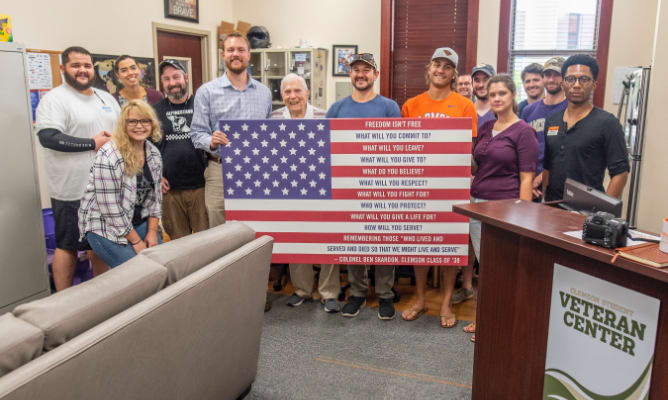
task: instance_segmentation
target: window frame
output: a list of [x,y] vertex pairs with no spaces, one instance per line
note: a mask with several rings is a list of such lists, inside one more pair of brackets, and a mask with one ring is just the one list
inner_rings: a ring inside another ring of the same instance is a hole
[[[610,36],[612,17],[613,0],[600,0],[600,4],[598,28],[596,57],[599,64],[599,75],[593,101],[596,106],[601,108],[604,106]],[[512,37],[512,18],[513,0],[501,0],[500,9],[499,35],[497,65],[497,71],[506,73],[510,73],[510,49]],[[566,51],[570,54],[583,53],[592,53],[589,51],[574,51]],[[541,51],[531,51],[531,55],[540,55]],[[549,51],[542,51],[547,55],[559,55]],[[521,54],[523,51],[516,51],[515,54]]]

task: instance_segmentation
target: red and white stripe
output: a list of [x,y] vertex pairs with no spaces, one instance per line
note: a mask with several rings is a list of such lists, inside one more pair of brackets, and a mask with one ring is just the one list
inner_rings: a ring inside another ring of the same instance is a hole
[[273,262],[325,263],[393,265],[467,265],[468,219],[452,212],[452,205],[469,202],[471,135],[471,120],[463,118],[447,119],[330,119],[332,200],[252,200],[230,199],[225,202],[227,220],[242,220],[260,235],[268,234],[275,238]]

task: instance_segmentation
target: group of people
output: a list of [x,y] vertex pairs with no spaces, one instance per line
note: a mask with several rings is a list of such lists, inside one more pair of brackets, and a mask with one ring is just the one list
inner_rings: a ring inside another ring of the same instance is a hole
[[[308,104],[309,89],[301,75],[289,74],[281,81],[281,93],[285,106],[273,111],[270,89],[249,75],[250,47],[247,37],[234,32],[224,39],[223,58],[227,69],[222,76],[202,85],[194,97],[187,94],[188,76],[178,61],[168,60],[159,63],[160,80],[166,97],[138,84],[136,63],[129,55],[118,58],[114,70],[124,87],[115,96],[91,87],[94,73],[89,52],[79,47],[69,48],[62,55],[65,83],[45,95],[37,111],[37,127],[40,141],[47,150],[47,170],[56,226],[57,249],[52,266],[57,290],[70,285],[75,251],[90,247],[95,272],[111,267],[160,242],[157,223],[161,217],[168,236],[176,238],[224,223],[224,202],[221,151],[231,140],[218,126],[219,120],[280,118],[435,118],[466,117],[472,119],[472,202],[505,199],[534,201],[562,199],[566,177],[619,197],[627,178],[629,166],[621,125],[613,115],[593,106],[590,100],[598,78],[598,63],[592,56],[551,57],[544,65],[531,64],[522,71],[522,82],[528,98],[517,106],[517,90],[511,76],[496,73],[490,64],[475,65],[470,75],[457,75],[459,59],[453,48],[436,48],[426,68],[427,91],[400,105],[373,90],[380,73],[372,53],[354,54],[349,61],[353,94],[334,103],[326,112]],[[348,266],[349,298],[343,308],[337,300],[341,288],[338,265],[320,265],[318,288],[324,311],[355,318],[364,307],[369,289],[366,266]],[[457,267],[442,267],[444,294],[440,308],[440,325],[447,329],[458,323],[452,305],[472,298],[473,267],[462,268],[462,288],[455,290]],[[379,299],[378,317],[383,320],[394,319],[394,266],[375,266],[375,292]],[[289,264],[294,291],[287,304],[296,307],[313,298],[314,269],[312,264]],[[414,321],[427,311],[425,296],[428,267],[415,266],[416,300],[401,315],[405,321]],[[480,258],[481,222],[471,220],[470,235],[475,257]],[[602,187],[606,168],[611,178],[606,190]],[[475,323],[463,328],[475,334]]]

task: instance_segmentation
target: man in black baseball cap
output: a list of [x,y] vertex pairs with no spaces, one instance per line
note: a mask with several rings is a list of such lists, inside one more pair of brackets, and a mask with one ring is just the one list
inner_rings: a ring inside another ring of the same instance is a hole
[[162,155],[164,167],[163,176],[163,212],[162,221],[166,232],[173,240],[192,233],[208,229],[209,225],[208,216],[205,204],[204,189],[205,184],[204,171],[207,165],[206,157],[203,151],[195,149],[191,140],[190,127],[194,110],[194,98],[188,91],[188,76],[182,64],[178,60],[166,59],[159,64],[159,79],[166,97],[153,106],[163,128],[163,138],[157,145]]

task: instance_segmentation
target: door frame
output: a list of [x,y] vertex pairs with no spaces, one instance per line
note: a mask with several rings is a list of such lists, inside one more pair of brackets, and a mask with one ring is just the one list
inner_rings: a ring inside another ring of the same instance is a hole
[[156,80],[159,86],[159,73],[158,69],[160,61],[158,58],[158,46],[157,39],[158,31],[197,36],[201,39],[201,49],[203,70],[202,73],[202,82],[203,84],[212,79],[213,75],[212,75],[210,51],[210,42],[211,32],[209,31],[180,26],[170,25],[156,22],[152,22],[153,55],[156,60],[155,65],[155,72]]

